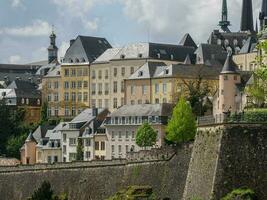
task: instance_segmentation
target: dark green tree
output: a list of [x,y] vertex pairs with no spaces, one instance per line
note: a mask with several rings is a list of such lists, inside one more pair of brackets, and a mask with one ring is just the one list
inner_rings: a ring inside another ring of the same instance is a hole
[[137,130],[136,139],[136,144],[140,147],[150,147],[154,145],[155,145],[157,137],[157,133],[151,126],[151,125],[146,122]]
[[47,111],[48,107],[48,103],[47,102],[43,102],[41,110],[41,119],[40,124],[44,124],[48,123],[48,115]]
[[83,161],[83,156],[84,156],[83,152],[83,148],[82,139],[78,139],[77,151],[76,160],[79,161]]
[[186,102],[184,98],[181,98],[178,103],[173,110],[172,118],[171,119],[168,123],[166,130],[167,136],[166,134],[166,139],[172,142],[177,143],[189,141],[194,139],[196,132],[196,121],[191,109],[190,105]]
[[10,137],[7,141],[6,148],[8,158],[9,157],[13,157],[19,159],[20,159],[20,149],[25,142],[26,138],[27,138],[27,134],[21,134],[23,135],[14,136],[14,135]]
[[44,181],[38,189],[34,191],[34,192],[32,196],[30,199],[33,200],[52,200],[54,199],[53,196],[54,193],[49,182],[48,181]]

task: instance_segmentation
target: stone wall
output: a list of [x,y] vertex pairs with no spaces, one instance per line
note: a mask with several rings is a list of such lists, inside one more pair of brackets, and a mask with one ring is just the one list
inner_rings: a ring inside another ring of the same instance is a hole
[[200,127],[195,141],[193,150],[183,199],[190,200],[195,197],[207,200],[213,199],[218,200],[226,194],[235,189],[241,187],[248,187],[254,190],[259,199],[259,200],[263,200],[267,199],[267,194],[266,190],[267,186],[267,150],[267,124],[227,124],[223,125]]
[[191,152],[192,146],[189,144],[177,147],[176,153],[168,158],[161,158],[148,161],[125,160],[105,161],[76,163],[60,163],[52,165],[36,165],[30,166],[0,167],[0,188],[1,200],[24,200],[32,194],[35,189],[39,187],[41,183],[45,180],[49,181],[56,193],[67,193],[70,200],[89,200],[87,199],[100,200],[105,199],[120,190],[128,186],[135,185],[147,185],[152,186],[156,194],[161,198],[181,199],[183,194]]

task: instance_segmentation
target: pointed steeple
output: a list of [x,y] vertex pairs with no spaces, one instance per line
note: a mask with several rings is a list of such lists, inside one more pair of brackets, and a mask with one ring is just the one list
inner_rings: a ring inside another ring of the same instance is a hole
[[229,53],[226,59],[225,63],[221,72],[221,74],[237,74],[239,73],[235,70],[238,68],[236,64],[233,62],[232,57]]
[[219,25],[224,32],[230,32],[229,28],[227,27],[230,26],[230,21],[228,21],[228,11],[227,4],[227,0],[223,0],[222,5],[222,17],[220,23],[219,21]]
[[240,30],[243,31],[250,31],[251,33],[254,32],[253,19],[253,15],[252,0],[243,0],[242,7],[241,24]]
[[267,17],[267,0],[262,0],[262,4],[261,11],[259,15],[260,25],[260,30],[263,30],[264,26],[266,26],[267,24],[266,25]]
[[185,34],[184,36],[179,43],[179,45],[191,47],[194,47],[196,50],[197,46],[196,44],[189,33]]

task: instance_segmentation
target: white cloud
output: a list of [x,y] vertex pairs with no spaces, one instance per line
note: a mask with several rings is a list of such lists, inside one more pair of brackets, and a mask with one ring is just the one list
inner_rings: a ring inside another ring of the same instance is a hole
[[10,64],[20,64],[22,60],[21,56],[19,55],[13,55],[9,57],[8,62]]
[[40,20],[34,20],[32,24],[22,27],[16,27],[8,28],[10,27],[0,29],[0,34],[4,34],[14,36],[26,37],[33,36],[47,36],[51,31],[51,27],[48,23],[48,22]]
[[85,28],[89,30],[96,31],[97,31],[99,26],[98,27],[99,22],[99,18],[95,18],[91,21],[84,21]]
[[11,6],[15,8],[19,7],[23,7],[23,3],[22,0],[11,0]]

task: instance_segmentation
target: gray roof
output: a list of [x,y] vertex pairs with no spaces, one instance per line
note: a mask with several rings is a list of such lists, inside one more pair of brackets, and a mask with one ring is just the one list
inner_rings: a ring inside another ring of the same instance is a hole
[[62,130],[62,129],[65,124],[64,122],[60,122],[55,128],[51,130],[47,130],[45,137],[48,138],[50,139],[48,140],[59,140],[61,139],[61,135],[60,130]]
[[238,66],[233,62],[232,57],[233,56],[228,55],[226,59],[225,63],[221,72],[223,74],[235,74],[239,72],[237,72]]
[[133,43],[135,44],[130,44],[123,47],[119,52],[113,59],[115,60],[130,59],[149,59],[168,60],[172,60],[180,62],[183,62],[188,54],[193,54],[194,52],[194,48],[180,45],[165,44],[153,43]]
[[[70,123],[77,123],[90,121],[94,119],[96,117],[94,116],[93,115],[93,109],[89,108],[87,109],[86,109],[74,118]],[[103,109],[98,109],[98,113],[100,113],[105,110]]]
[[136,105],[125,105],[119,108],[110,114],[109,117],[118,117],[137,116],[171,116],[172,114],[172,110],[174,106],[173,104],[140,104]]
[[49,70],[46,76],[44,77],[60,77],[61,65],[56,65],[51,68]]
[[100,56],[93,62],[96,63],[106,63],[110,61],[112,59],[118,54],[121,49],[122,48],[111,48],[109,49],[108,49]]
[[241,49],[239,53],[241,54],[245,54],[253,52],[255,49],[257,44],[257,40],[253,37],[249,37],[244,45]]
[[91,63],[94,61],[102,54],[108,49],[113,47],[109,44],[109,42],[104,38],[95,37],[83,36],[78,36],[74,42],[72,44],[67,50],[63,60],[63,63]]
[[36,142],[35,137],[34,139],[33,134],[31,131],[25,141],[28,142]]
[[40,139],[44,138],[48,130],[51,130],[55,128],[55,126],[47,125],[42,125],[38,126],[38,128],[33,132],[33,136],[38,143],[39,143]]
[[189,33],[185,34],[184,36],[179,43],[179,45],[191,47],[194,47],[196,50],[197,46],[196,44]]
[[128,78],[129,80],[138,79],[148,79],[154,77],[154,75],[159,66],[165,66],[167,65],[163,62],[155,62],[149,61],[147,62],[141,67],[137,70]]

